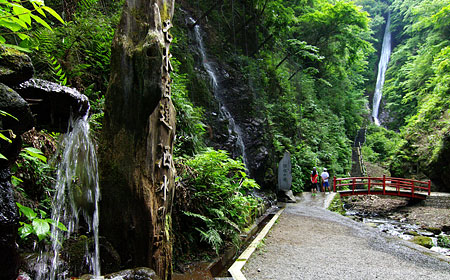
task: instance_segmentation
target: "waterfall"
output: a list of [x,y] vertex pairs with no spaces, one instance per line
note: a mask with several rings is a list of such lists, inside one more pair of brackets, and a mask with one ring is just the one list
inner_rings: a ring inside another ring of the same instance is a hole
[[[229,134],[231,135],[234,133],[237,137],[236,143],[239,148],[240,149],[244,164],[248,169],[248,162],[246,154],[245,145],[243,141],[243,133],[241,129],[234,119],[224,102],[223,91],[220,86],[218,79],[219,74],[216,69],[214,62],[208,59],[204,45],[202,33],[199,25],[197,23],[194,27],[195,39],[196,40],[201,57],[202,61],[202,65],[208,74],[212,84],[213,92],[214,96],[219,103],[221,117],[227,120],[229,124]],[[191,24],[195,24],[195,20],[190,16],[189,20]]]
[[[99,249],[99,243],[98,228],[99,222],[98,203],[100,196],[98,181],[97,160],[95,147],[89,136],[89,124],[86,116],[79,119],[74,122],[70,121],[69,126],[73,129],[64,136],[61,145],[62,150],[60,153],[61,160],[57,168],[57,178],[55,188],[55,192],[52,205],[52,214],[51,218],[55,221],[65,224],[68,230],[64,232],[55,226],[52,226],[51,235],[52,237],[51,254],[41,254],[36,279],[40,280],[55,279],[66,279],[68,273],[62,270],[60,257],[63,241],[71,237],[79,228],[79,222],[82,221],[83,225],[87,226],[86,233],[92,235],[94,246],[93,251],[86,243],[85,265],[89,267],[90,273],[97,277],[100,276]],[[84,218],[80,221],[80,214]]]
[[376,125],[380,125],[378,117],[379,107],[382,96],[382,90],[384,83],[385,79],[385,75],[390,57],[391,51],[391,43],[390,20],[390,12],[387,19],[382,45],[382,49],[378,67],[378,72],[375,93],[374,91],[372,116]]

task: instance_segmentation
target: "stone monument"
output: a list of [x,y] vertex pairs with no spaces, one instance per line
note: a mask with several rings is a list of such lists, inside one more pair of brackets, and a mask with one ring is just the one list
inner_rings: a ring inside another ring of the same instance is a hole
[[292,183],[292,169],[291,158],[290,153],[286,151],[283,157],[279,163],[278,172],[278,183],[277,190],[282,200],[286,200],[288,202],[294,202],[296,201],[291,189]]

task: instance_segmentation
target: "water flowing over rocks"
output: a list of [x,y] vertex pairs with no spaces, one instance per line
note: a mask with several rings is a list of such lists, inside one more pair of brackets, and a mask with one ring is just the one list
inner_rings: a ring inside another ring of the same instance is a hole
[[379,110],[380,104],[382,97],[382,91],[385,79],[385,75],[388,65],[390,57],[391,51],[391,42],[390,19],[390,14],[388,14],[386,21],[385,31],[383,39],[381,54],[378,67],[378,72],[375,93],[374,91],[373,103],[372,116],[375,124],[380,126],[379,115]]
[[[263,116],[258,116],[253,91],[243,80],[233,66],[220,61],[211,54],[207,54],[209,27],[197,24],[191,30],[192,52],[196,54],[197,67],[196,72],[200,79],[209,81],[211,98],[209,100],[213,106],[206,106],[207,114],[207,121],[209,133],[209,144],[215,148],[228,151],[233,158],[242,157],[251,176],[262,186],[275,186],[275,175],[267,179],[266,172],[268,167],[270,156],[269,150],[270,144],[265,141],[265,133],[267,124]],[[186,23],[188,27],[196,21],[186,13]]]
[[89,107],[88,98],[77,91],[48,81],[31,79],[34,69],[31,60],[28,56],[17,51],[0,47],[0,109],[11,116],[0,116],[0,128],[5,136],[11,139],[11,143],[1,140],[0,153],[8,159],[0,159],[0,249],[2,253],[0,259],[0,279],[16,279],[18,271],[18,257],[16,241],[18,222],[18,213],[14,201],[9,168],[14,162],[21,150],[22,144],[21,134],[34,127],[47,129],[54,131],[66,132],[68,121],[71,115],[75,117],[86,115]]
[[416,204],[411,204],[407,199],[372,196],[355,197],[346,199],[346,203],[347,215],[353,219],[386,233],[415,243],[422,246],[429,248],[446,256],[450,256],[450,248],[443,248],[439,246],[438,240],[443,239],[449,239],[450,231],[450,195],[446,193],[432,193],[426,200]]

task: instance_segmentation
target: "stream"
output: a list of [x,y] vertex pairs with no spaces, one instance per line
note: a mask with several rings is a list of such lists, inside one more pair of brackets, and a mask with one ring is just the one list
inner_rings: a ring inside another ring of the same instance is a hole
[[406,218],[401,218],[400,220],[382,216],[375,213],[368,214],[348,209],[344,206],[346,211],[346,215],[354,220],[365,224],[387,234],[401,238],[412,242],[415,236],[430,237],[433,245],[429,249],[446,256],[450,256],[450,248],[445,248],[438,245],[438,240],[442,240],[445,239],[450,240],[450,236],[449,231],[445,233],[437,229],[433,232],[422,227],[420,225],[407,223]]

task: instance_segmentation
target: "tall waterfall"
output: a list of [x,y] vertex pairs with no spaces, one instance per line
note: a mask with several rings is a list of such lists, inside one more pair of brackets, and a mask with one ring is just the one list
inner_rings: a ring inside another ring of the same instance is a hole
[[384,83],[385,79],[385,75],[390,57],[391,53],[391,43],[390,20],[390,14],[389,12],[387,19],[384,36],[382,46],[381,56],[379,61],[376,88],[374,93],[372,114],[374,121],[376,125],[380,125],[378,117],[380,103],[382,96],[382,90]]
[[[63,241],[71,237],[79,228],[80,220],[86,227],[85,232],[93,238],[93,248],[86,243],[85,261],[85,265],[94,276],[100,276],[99,247],[99,240],[98,229],[99,221],[98,204],[100,196],[98,181],[98,174],[97,159],[95,147],[89,136],[89,124],[86,116],[68,125],[73,129],[65,135],[61,143],[62,151],[60,152],[61,160],[58,166],[57,173],[57,178],[52,207],[52,219],[57,222],[61,222],[67,226],[68,231],[62,231],[57,226],[52,226],[51,234],[52,236],[51,254],[41,254],[36,279],[41,280],[54,279],[65,279],[69,276],[61,267],[61,262],[60,257]],[[82,215],[83,219],[79,219]]]
[[[219,75],[215,67],[215,63],[208,59],[204,45],[202,33],[199,25],[198,24],[194,26],[195,37],[201,56],[203,66],[210,78],[212,84],[214,97],[219,101],[220,113],[222,118],[228,120],[229,124],[229,131],[228,131],[230,135],[235,133],[237,137],[236,145],[237,144],[241,152],[244,164],[248,169],[248,162],[246,154],[245,146],[242,135],[243,135],[241,128],[236,123],[233,117],[224,102],[223,91],[219,83],[218,77]],[[194,18],[189,18],[190,23],[194,25],[195,21]]]

